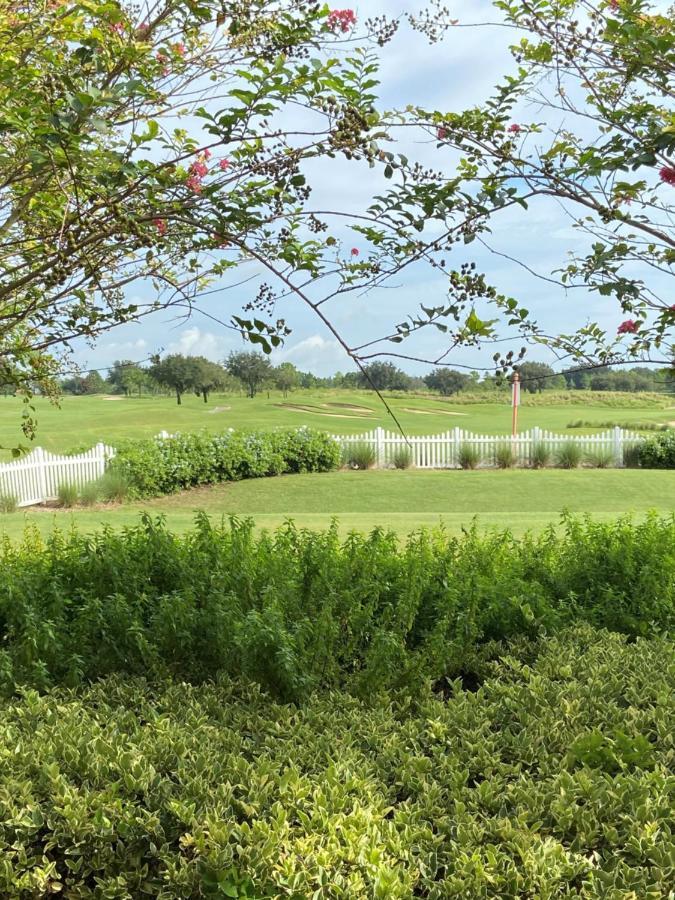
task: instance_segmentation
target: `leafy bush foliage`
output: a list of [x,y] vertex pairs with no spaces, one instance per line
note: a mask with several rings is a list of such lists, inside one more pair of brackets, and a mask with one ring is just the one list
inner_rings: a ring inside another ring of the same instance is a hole
[[511,900],[519,898],[670,897],[675,843],[672,831],[675,666],[672,642],[659,638],[628,643],[624,638],[585,626],[536,643],[518,641],[486,669],[486,679],[476,694],[463,690],[459,679],[446,683],[447,700],[425,694],[413,705],[405,698],[372,697],[367,704],[340,693],[313,697],[302,709],[275,704],[252,686],[227,680],[196,687],[176,682],[149,687],[146,680],[110,678],[83,691],[60,689],[43,697],[31,691],[0,708],[0,732],[12,758],[0,770],[0,837],[6,848],[0,874],[0,895],[8,900],[47,896],[141,898],[160,897],[166,900],[205,897],[407,900],[412,897]]
[[459,464],[462,469],[468,469],[472,470],[477,468],[481,460],[481,455],[479,449],[470,443],[466,442],[459,447],[458,460]]
[[507,532],[483,534],[476,529],[452,538],[442,530],[417,532],[402,546],[395,534],[376,529],[368,536],[353,534],[341,541],[336,526],[324,532],[298,531],[291,523],[273,533],[256,536],[252,521],[214,525],[202,514],[192,532],[178,537],[146,515],[137,527],[91,535],[57,532],[46,540],[29,528],[21,545],[0,544],[0,690],[10,693],[24,683],[44,690],[55,684],[76,684],[115,673],[161,678],[169,674],[194,682],[224,674],[254,680],[283,700],[301,700],[317,689],[344,688],[362,697],[387,688],[416,692],[429,681],[466,671],[480,645],[521,635],[531,636],[581,620],[636,636],[672,628],[675,617],[675,518],[601,523],[567,518],[540,536],[516,539]]
[[582,461],[583,457],[583,452],[580,446],[575,442],[570,440],[560,447],[556,455],[556,463],[560,468],[569,469],[578,468]]
[[661,469],[668,469],[675,468],[675,431],[669,431],[644,441],[639,445],[638,454],[639,465],[644,468]]
[[18,505],[18,501],[16,495],[6,494],[0,494],[0,513],[12,513],[16,511]]
[[230,431],[219,434],[195,433],[180,434],[167,440],[162,438],[131,441],[121,447],[110,464],[109,471],[125,477],[132,497],[147,497],[170,493],[200,485],[289,473],[328,471],[339,466],[340,445],[325,433],[302,427],[283,431],[247,433]]
[[360,443],[347,444],[344,449],[342,454],[343,464],[350,468],[360,470],[366,470],[373,467],[377,461],[377,454],[375,449],[371,443],[365,442],[358,442]]
[[410,468],[413,464],[413,455],[410,447],[405,446],[403,447],[398,447],[395,451],[392,458],[392,462],[395,468],[402,470]]

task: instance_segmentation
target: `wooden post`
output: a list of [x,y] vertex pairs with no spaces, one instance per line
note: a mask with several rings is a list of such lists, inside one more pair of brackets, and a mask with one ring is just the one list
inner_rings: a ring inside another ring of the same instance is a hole
[[520,377],[518,372],[514,372],[512,380],[512,435],[514,438],[517,434],[518,408],[520,404]]

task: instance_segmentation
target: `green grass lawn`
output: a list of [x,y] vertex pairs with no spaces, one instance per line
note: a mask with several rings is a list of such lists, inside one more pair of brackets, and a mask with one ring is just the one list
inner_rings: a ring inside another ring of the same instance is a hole
[[[203,429],[218,431],[228,428],[267,428],[309,425],[336,433],[358,433],[380,426],[394,430],[395,424],[379,400],[371,391],[297,391],[285,399],[277,390],[251,399],[242,396],[222,395],[212,397],[207,405],[193,395],[185,396],[180,407],[172,397],[125,398],[100,396],[84,397],[64,396],[58,408],[39,398],[35,402],[39,430],[35,443],[55,452],[89,448],[99,440],[115,446],[121,439],[155,435],[163,429],[171,432]],[[439,398],[399,396],[388,400],[407,434],[426,434],[442,432],[458,427],[480,433],[510,433],[512,413],[508,404],[459,404]],[[542,406],[522,406],[519,419],[522,430],[537,426],[550,430],[565,431],[569,422],[579,418],[594,422],[667,422],[675,419],[675,408],[668,409],[668,398],[663,398],[664,407],[627,405],[641,401],[634,395],[626,395],[626,408],[594,406],[603,396],[579,393],[576,405]],[[0,398],[0,446],[5,448],[27,443],[20,433],[21,402],[14,398]]]
[[44,532],[74,524],[85,530],[96,530],[104,524],[117,528],[135,523],[143,509],[153,515],[165,515],[171,528],[181,532],[190,526],[198,509],[212,516],[232,515],[253,517],[260,527],[273,528],[291,517],[300,527],[325,528],[335,516],[342,530],[369,530],[378,524],[404,534],[420,526],[434,526],[442,522],[452,532],[470,524],[475,515],[482,526],[509,528],[517,533],[540,529],[557,520],[564,509],[606,520],[627,513],[643,517],[651,508],[665,515],[675,511],[675,475],[670,471],[610,470],[401,471],[387,470],[286,476],[230,483],[136,504],[71,511],[35,508],[0,516],[0,530],[15,540],[27,523],[36,524]]

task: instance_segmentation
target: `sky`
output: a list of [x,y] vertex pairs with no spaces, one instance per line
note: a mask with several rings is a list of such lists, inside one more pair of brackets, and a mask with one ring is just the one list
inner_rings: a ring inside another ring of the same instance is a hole
[[[426,38],[403,24],[396,38],[381,51],[381,107],[402,108],[409,103],[450,111],[458,111],[488,98],[494,85],[516,67],[507,47],[514,33],[495,27],[453,29],[444,41],[431,45]],[[84,368],[105,367],[117,359],[142,360],[156,352],[200,355],[222,361],[231,350],[249,349],[237,335],[214,322],[213,317],[227,321],[252,297],[248,288],[210,295],[188,321],[165,312],[118,328],[100,338],[95,347],[77,346],[74,360]],[[473,260],[499,290],[524,303],[549,330],[568,333],[591,319],[613,330],[621,319],[615,300],[580,290],[569,291],[529,275],[523,268],[475,243],[451,256],[450,264]],[[538,201],[527,210],[507,211],[501,216],[489,240],[494,250],[521,259],[537,272],[547,275],[564,264],[569,252],[581,243],[566,214],[552,201]],[[340,301],[330,306],[330,318],[352,346],[386,333],[421,303],[435,306],[445,300],[444,282],[425,268],[398,280],[376,295]],[[290,361],[300,368],[322,376],[355,368],[341,347],[312,311],[292,297],[277,314],[282,314],[293,331],[283,347],[271,356],[274,363]],[[372,175],[336,161],[329,172],[320,168],[313,181],[313,202],[317,208],[333,207],[358,211],[373,193]],[[382,13],[390,15],[419,10],[424,0],[369,0],[353,6],[360,20]],[[498,15],[485,0],[449,0],[450,13],[462,23],[495,20]],[[431,140],[421,140],[409,147],[394,147],[452,175],[452,159]],[[450,357],[458,366],[489,366],[494,347],[487,350],[459,349]],[[425,357],[443,350],[443,335],[429,329],[413,348]],[[541,121],[542,110],[522,110],[523,121]],[[406,370],[420,375],[430,367],[421,364],[401,363]],[[543,348],[534,348],[527,357],[552,360]],[[358,246],[359,236],[339,235]],[[256,274],[256,265],[246,264],[245,274]],[[387,348],[396,351],[400,345],[387,344]]]

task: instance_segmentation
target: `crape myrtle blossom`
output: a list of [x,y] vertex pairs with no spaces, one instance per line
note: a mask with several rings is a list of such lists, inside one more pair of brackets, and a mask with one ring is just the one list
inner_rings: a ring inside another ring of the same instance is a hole
[[638,324],[636,320],[628,319],[621,323],[618,328],[617,331],[618,334],[630,334],[637,333],[638,329]]
[[348,9],[342,10],[334,10],[330,12],[327,22],[328,28],[334,32],[339,31],[346,33],[356,24],[356,16],[353,10]]

